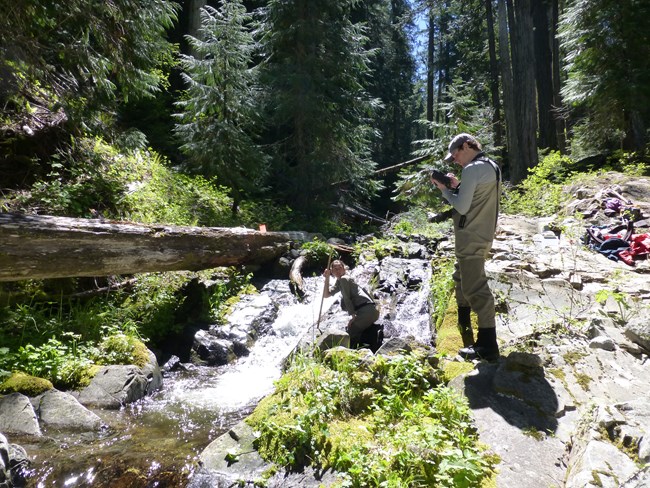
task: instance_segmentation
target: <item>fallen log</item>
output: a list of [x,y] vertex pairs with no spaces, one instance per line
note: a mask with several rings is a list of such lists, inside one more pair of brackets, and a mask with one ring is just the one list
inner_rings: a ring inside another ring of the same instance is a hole
[[303,233],[261,232],[245,228],[191,227],[152,225],[114,221],[0,213],[0,281],[90,276],[99,276],[185,270],[194,271],[224,266],[261,265],[278,258],[287,250],[291,241],[307,239],[308,235]]

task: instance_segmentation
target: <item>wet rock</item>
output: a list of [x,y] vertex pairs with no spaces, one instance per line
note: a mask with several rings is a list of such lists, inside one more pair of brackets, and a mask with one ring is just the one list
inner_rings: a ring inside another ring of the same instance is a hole
[[348,334],[337,329],[327,329],[316,339],[316,347],[322,352],[338,346],[349,348],[350,346],[350,338]]
[[69,429],[87,431],[95,431],[101,429],[102,425],[101,419],[95,414],[86,408],[75,398],[70,394],[56,390],[50,390],[36,397],[32,400],[41,423],[45,426],[63,429]]
[[199,360],[209,366],[224,365],[235,359],[236,355],[233,349],[233,345],[231,341],[224,339],[220,339],[204,330],[200,330],[195,335],[192,350],[197,355]]
[[278,307],[273,301],[271,297],[265,294],[257,294],[253,295],[247,295],[243,297],[234,305],[233,309],[226,319],[226,324],[211,326],[209,330],[212,335],[218,338],[240,343],[246,346],[250,346],[259,335],[268,332],[271,325],[278,315]]
[[[254,447],[256,436],[254,430],[244,422],[240,422],[227,432],[210,443],[201,453],[199,457],[200,464],[205,472],[202,478],[209,478],[213,484],[208,486],[237,486],[238,480],[261,480],[264,473],[268,466],[258,453]],[[209,485],[190,483],[189,488],[196,488]]]
[[167,361],[161,368],[161,372],[164,374],[181,369],[182,369],[182,364],[178,356],[172,355]]
[[228,432],[209,444],[200,456],[201,469],[195,474],[189,484],[187,488],[227,488],[235,486],[253,487],[262,485],[271,488],[315,488],[332,486],[341,481],[335,473],[328,471],[317,471],[310,467],[305,468],[299,472],[288,473],[282,470],[268,479],[264,479],[264,474],[272,467],[259,456],[253,445],[257,436],[250,426],[241,421]]
[[293,258],[288,256],[282,256],[274,263],[272,271],[273,276],[288,276],[290,270],[292,266]]
[[41,435],[41,431],[36,414],[28,397],[19,393],[14,393],[0,397],[0,432],[39,436]]
[[14,487],[25,486],[25,480],[27,476],[27,471],[30,461],[24,448],[16,444],[11,444],[4,435],[0,432],[0,486],[4,488],[10,488]]
[[114,365],[102,367],[91,381],[90,385],[78,392],[70,392],[82,405],[98,408],[118,409],[127,404],[132,403],[159,389],[162,384],[162,376],[155,357],[150,351],[148,364],[143,368],[133,365]]
[[427,279],[430,274],[429,266],[427,261],[416,259],[395,258],[389,257],[381,261],[379,272],[379,289],[390,292],[407,289],[413,290],[420,286]]

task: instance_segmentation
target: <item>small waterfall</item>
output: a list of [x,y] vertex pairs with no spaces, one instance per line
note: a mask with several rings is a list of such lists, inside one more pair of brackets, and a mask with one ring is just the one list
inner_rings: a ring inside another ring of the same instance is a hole
[[[228,365],[220,367],[193,367],[178,376],[172,381],[166,381],[162,391],[147,401],[159,408],[161,404],[190,404],[195,408],[225,413],[250,407],[272,391],[274,381],[281,376],[283,363],[299,342],[317,320],[321,303],[316,289],[322,290],[322,278],[305,278],[305,287],[307,291],[306,300],[299,302],[292,294],[288,301],[286,292],[277,297],[277,282],[272,298],[285,303],[281,306],[277,317],[273,323],[269,332],[258,339],[248,355]],[[336,299],[331,297],[323,301],[323,313],[329,308]],[[262,288],[261,293],[269,292]]]

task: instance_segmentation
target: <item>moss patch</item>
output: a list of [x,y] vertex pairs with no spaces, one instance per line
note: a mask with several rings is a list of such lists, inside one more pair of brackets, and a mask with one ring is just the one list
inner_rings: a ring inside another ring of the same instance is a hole
[[445,383],[447,383],[458,376],[468,373],[474,369],[474,365],[470,362],[448,361],[441,361],[442,378]]
[[15,392],[23,394],[30,397],[38,395],[46,391],[53,389],[53,385],[49,380],[33,376],[20,372],[15,372],[5,381],[0,386],[0,393],[4,394],[15,393]]

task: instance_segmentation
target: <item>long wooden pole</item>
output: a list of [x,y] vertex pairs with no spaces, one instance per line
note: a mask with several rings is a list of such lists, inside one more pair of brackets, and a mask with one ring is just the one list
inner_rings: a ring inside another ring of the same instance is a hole
[[[323,287],[323,291],[322,295],[321,300],[318,317],[316,327],[319,333],[321,332],[320,327],[320,323],[325,294],[327,284],[326,280]],[[329,270],[331,262],[332,254],[331,249],[328,258],[327,269]]]

